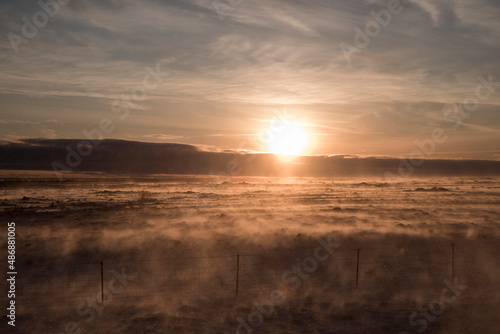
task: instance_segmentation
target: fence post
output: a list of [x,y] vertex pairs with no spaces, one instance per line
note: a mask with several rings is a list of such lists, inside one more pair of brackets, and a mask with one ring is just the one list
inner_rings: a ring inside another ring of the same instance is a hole
[[359,260],[360,250],[358,247],[357,252],[357,259],[356,276],[356,287],[358,287],[359,277]]
[[103,282],[103,263],[102,260],[100,264],[101,266],[101,303],[103,303],[103,302],[104,296],[103,298],[104,292],[103,287],[104,283]]
[[456,244],[452,243],[452,277],[453,281],[455,277],[455,245]]
[[237,258],[236,271],[236,287],[235,294],[236,298],[238,296],[239,280],[239,260],[240,256],[241,255],[237,254]]

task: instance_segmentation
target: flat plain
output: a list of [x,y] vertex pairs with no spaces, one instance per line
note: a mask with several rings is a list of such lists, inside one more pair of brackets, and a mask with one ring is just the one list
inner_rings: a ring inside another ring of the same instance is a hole
[[[484,177],[406,179],[399,183],[387,183],[380,179],[234,177],[230,179],[195,176],[166,176],[156,178],[94,177],[66,179],[62,182],[48,178],[4,178],[0,184],[0,211],[5,221],[16,222],[16,260],[18,275],[16,294],[18,333],[373,333],[497,333],[500,323],[497,316],[500,310],[500,179]],[[2,238],[2,253],[6,248],[6,239]],[[2,282],[2,291],[7,291],[7,284]]]

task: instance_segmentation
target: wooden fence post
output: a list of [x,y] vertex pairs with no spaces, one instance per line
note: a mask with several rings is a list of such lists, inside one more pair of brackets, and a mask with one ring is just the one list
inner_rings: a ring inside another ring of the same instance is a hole
[[358,287],[359,277],[359,262],[360,250],[358,247],[357,252],[357,260],[356,277],[356,287]]
[[452,277],[453,281],[455,277],[455,245],[456,244],[452,243]]
[[100,264],[101,266],[101,301],[103,304],[104,295],[103,285],[104,287],[103,278],[103,264],[102,260]]
[[235,294],[236,298],[238,296],[239,282],[239,262],[240,256],[241,255],[237,254],[237,258],[236,273],[236,287]]

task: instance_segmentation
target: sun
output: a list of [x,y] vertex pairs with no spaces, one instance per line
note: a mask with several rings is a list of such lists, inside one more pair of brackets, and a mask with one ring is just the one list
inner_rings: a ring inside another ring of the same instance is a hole
[[295,121],[288,121],[279,128],[275,129],[269,137],[267,141],[267,148],[272,153],[287,157],[300,155],[304,153],[308,145],[309,140],[309,136],[300,123]]

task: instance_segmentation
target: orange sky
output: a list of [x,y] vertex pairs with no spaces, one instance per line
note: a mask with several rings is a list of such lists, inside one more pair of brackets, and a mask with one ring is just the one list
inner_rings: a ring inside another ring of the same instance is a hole
[[[217,12],[210,1],[197,0],[122,2],[85,0],[71,2],[53,9],[45,22],[33,22],[33,16],[44,9],[34,2],[22,1],[0,4],[2,29],[0,72],[0,139],[9,141],[25,138],[83,138],[106,118],[112,123],[112,131],[103,134],[108,138],[193,144],[207,150],[269,149],[270,145],[257,148],[249,143],[270,128],[269,120],[281,114],[301,124],[310,137],[305,154],[347,154],[365,156],[409,156],[422,143],[432,139],[436,147],[428,157],[449,158],[500,159],[500,80],[499,3],[491,0],[429,1],[307,1],[244,1],[224,12]],[[433,132],[441,130],[445,139],[438,142],[433,139]],[[466,103],[457,109],[453,105]]]

